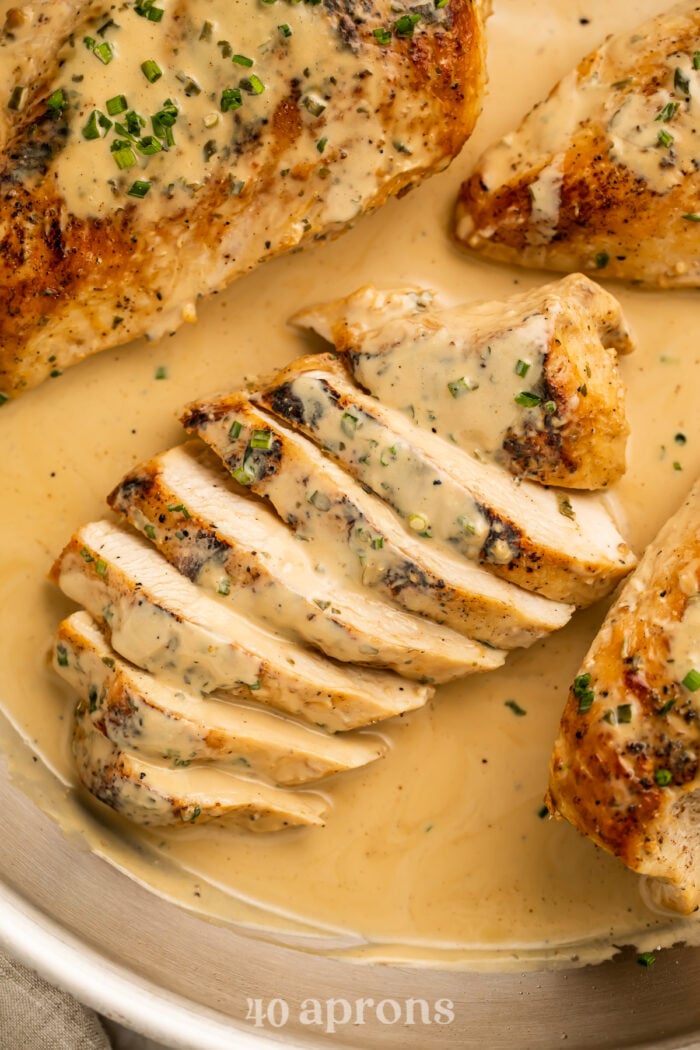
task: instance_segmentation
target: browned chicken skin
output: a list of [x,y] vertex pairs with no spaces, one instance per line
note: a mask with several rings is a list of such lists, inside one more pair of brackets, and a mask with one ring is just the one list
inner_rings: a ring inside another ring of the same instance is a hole
[[692,663],[700,651],[700,486],[698,482],[685,503],[649,546],[635,574],[628,581],[594,641],[571,690],[552,758],[548,806],[636,871],[653,877],[650,891],[657,903],[688,913],[700,905],[700,852],[698,848],[698,801],[700,797],[700,734],[697,727],[700,668]]
[[[413,16],[398,16],[387,0],[293,5],[282,27],[278,8],[256,2],[248,15],[223,0],[151,3],[60,4],[55,0],[37,0],[10,12],[0,38],[0,97],[11,101],[0,119],[0,146],[7,141],[0,167],[0,393],[5,401],[90,354],[144,334],[157,337],[195,318],[195,300],[221,288],[265,259],[348,227],[357,217],[448,164],[470,133],[479,111],[484,75],[483,5],[462,0]],[[228,37],[247,53],[232,56]],[[163,16],[146,17],[151,8]]]
[[700,6],[693,0],[686,0],[632,31],[611,39],[586,58],[525,119],[518,129],[487,150],[462,188],[456,214],[456,236],[460,242],[494,260],[562,271],[581,270],[662,287],[697,287],[700,283],[700,136],[697,113],[700,102],[700,64],[696,58],[700,37]]

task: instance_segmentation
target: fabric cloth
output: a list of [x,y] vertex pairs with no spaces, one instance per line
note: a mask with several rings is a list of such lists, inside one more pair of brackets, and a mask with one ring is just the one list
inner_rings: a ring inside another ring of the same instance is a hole
[[102,1021],[94,1012],[76,1001],[73,997],[51,986],[32,971],[0,952],[0,1050],[168,1050],[108,1020]]

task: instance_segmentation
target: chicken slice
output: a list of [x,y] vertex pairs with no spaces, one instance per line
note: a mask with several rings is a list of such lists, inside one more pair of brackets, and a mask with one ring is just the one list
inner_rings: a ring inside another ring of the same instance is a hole
[[219,690],[255,699],[333,731],[355,728],[419,707],[431,697],[434,689],[404,680],[391,673],[359,668],[348,669],[305,650],[286,639],[259,626],[197,589],[142,538],[123,531],[109,522],[87,524],[76,533],[52,569],[51,577],[61,589],[108,628],[112,647],[132,663],[203,695]]
[[633,30],[611,38],[586,58],[527,116],[519,128],[486,151],[463,186],[456,210],[456,239],[494,260],[563,271],[582,270],[663,287],[692,287],[700,285],[700,64],[697,60],[700,31],[700,8],[694,0],[684,0]]
[[398,411],[386,408],[353,385],[334,357],[321,355],[295,361],[258,394],[263,405],[310,437],[366,487],[389,503],[424,543],[448,547],[469,560],[485,562],[493,572],[552,599],[586,605],[606,594],[634,566],[635,558],[597,496],[569,495],[516,479],[496,465],[482,462],[418,427]]
[[700,527],[700,480],[680,510],[669,520],[646,551],[635,574],[627,582],[592,645],[571,690],[552,757],[548,799],[549,807],[637,872],[652,877],[649,886],[654,903],[687,913],[700,907]]
[[492,459],[519,476],[576,489],[606,488],[624,474],[628,427],[616,354],[632,351],[633,344],[618,301],[586,277],[576,273],[549,285],[513,295],[504,301],[469,303],[449,308],[435,305],[431,293],[405,290],[387,293],[368,286],[345,298],[300,312],[292,321],[315,330],[339,349],[356,380],[383,404],[400,410],[418,425],[449,440],[467,452]]
[[377,736],[328,735],[267,711],[213,698],[201,698],[183,689],[177,689],[124,661],[111,648],[89,613],[77,612],[59,624],[53,650],[53,668],[75,690],[96,726],[118,748],[149,760],[153,758],[172,768],[186,768],[193,762],[210,762],[240,772],[247,770],[281,785],[298,785],[372,762],[386,754],[386,744]]
[[485,671],[503,665],[504,652],[484,646],[450,630],[411,615],[342,582],[334,572],[332,563],[321,563],[264,504],[234,490],[229,477],[206,447],[194,442],[162,454],[130,473],[109,497],[110,505],[150,538],[175,567],[194,582],[229,600],[237,612],[263,619],[272,628],[321,649],[328,656],[346,662],[393,669],[406,678],[442,683],[475,671]]
[[218,290],[270,257],[349,228],[361,215],[449,164],[470,134],[481,106],[485,48],[482,0],[453,0],[437,8],[421,4],[397,13],[389,0],[369,4],[299,3],[281,9],[270,3],[239,4],[223,0],[189,0],[164,6],[35,0],[11,11],[0,34],[0,148],[7,141],[0,163],[0,393],[5,401],[92,353],[143,335],[158,337],[196,318],[196,300]]
[[147,826],[190,825],[223,818],[246,829],[261,832],[277,831],[289,827],[322,825],[327,804],[319,796],[286,790],[206,766],[175,769],[120,749],[99,730],[84,705],[79,705],[74,722],[73,751],[79,778],[89,792],[128,819]]
[[448,552],[431,547],[409,534],[392,512],[304,438],[284,428],[241,393],[191,404],[182,417],[185,427],[198,435],[216,451],[238,482],[269,501],[302,540],[312,543],[314,556],[333,564],[355,584],[370,588],[405,608],[488,644],[508,648],[529,645],[539,637],[564,625],[572,615],[573,607],[547,600],[494,577],[491,573]]

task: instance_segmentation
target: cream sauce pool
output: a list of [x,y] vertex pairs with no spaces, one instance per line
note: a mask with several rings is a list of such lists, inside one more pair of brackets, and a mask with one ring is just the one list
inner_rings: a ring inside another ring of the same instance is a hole
[[[433,287],[447,303],[504,295],[551,279],[544,275],[491,266],[455,251],[445,232],[457,188],[479,151],[506,131],[578,58],[610,32],[664,9],[659,0],[641,0],[630,10],[598,0],[497,0],[489,27],[491,91],[475,137],[450,171],[390,205],[335,243],[270,263],[201,307],[199,322],[164,343],[126,346],[88,361],[1,410],[4,510],[0,523],[0,660],[4,711],[29,746],[23,748],[9,728],[4,732],[15,778],[68,829],[78,829],[109,860],[188,908],[321,951],[432,964],[509,968],[602,958],[622,942],[647,947],[691,936],[697,926],[648,911],[638,878],[565,826],[540,817],[551,747],[568,686],[605,611],[599,606],[576,616],[568,627],[531,649],[513,654],[504,669],[441,688],[429,706],[382,728],[392,747],[385,759],[323,785],[334,803],[326,827],[258,837],[214,826],[157,833],[139,832],[77,799],[68,745],[72,700],[45,666],[55,624],[72,607],[44,578],[52,561],[77,525],[104,514],[104,496],[132,465],[182,439],[175,415],[184,403],[283,364],[309,348],[284,321],[307,303],[347,294],[363,283]],[[624,531],[638,552],[682,501],[700,467],[700,441],[694,395],[700,363],[697,337],[698,295],[690,292],[650,293],[613,285],[638,339],[638,351],[621,360],[631,426],[628,473],[612,495]],[[43,757],[46,776],[31,761],[31,751]]]

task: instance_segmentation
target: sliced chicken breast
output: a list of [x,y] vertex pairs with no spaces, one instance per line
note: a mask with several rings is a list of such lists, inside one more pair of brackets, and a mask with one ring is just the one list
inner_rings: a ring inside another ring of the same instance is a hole
[[362,665],[390,668],[410,679],[441,682],[502,665],[505,655],[502,651],[484,646],[450,630],[404,612],[342,582],[331,562],[319,560],[263,503],[237,491],[217,459],[202,444],[194,442],[162,454],[130,473],[109,497],[109,504],[152,540],[179,572],[226,600],[240,613],[253,616],[299,642],[312,644],[333,658]]
[[286,790],[206,766],[176,769],[119,749],[97,728],[84,705],[79,708],[74,723],[73,750],[80,781],[93,795],[128,819],[147,826],[189,826],[225,817],[229,823],[260,832],[278,831],[287,827],[321,825],[327,808],[324,800],[316,795]]
[[247,770],[281,785],[297,785],[366,764],[386,754],[387,746],[379,736],[354,734],[329,735],[264,710],[214,698],[202,698],[183,689],[177,689],[118,657],[88,612],[75,613],[59,625],[53,648],[53,668],[75,690],[93,722],[117,748],[174,768],[187,768],[194,762],[211,762],[240,773]]
[[314,654],[244,618],[198,589],[140,537],[128,533],[107,521],[85,525],[76,533],[52,569],[51,577],[67,595],[85,607],[100,622],[106,625],[113,648],[131,662],[181,687],[183,683],[202,695],[221,690],[267,704],[333,731],[355,728],[419,707],[431,696],[434,690],[402,679],[391,673],[358,668],[350,670]]
[[587,654],[571,689],[552,758],[548,800],[549,807],[637,872],[650,877],[649,890],[654,903],[687,913],[700,907],[700,485],[698,481],[681,509],[670,519],[646,551],[635,574],[627,581]]
[[492,571],[549,598],[584,606],[607,594],[635,564],[635,558],[597,497],[552,491],[527,481],[520,482],[496,465],[480,462],[442,439],[419,428],[398,411],[386,408],[353,385],[334,357],[321,355],[295,361],[261,391],[256,400],[319,444],[324,451],[397,511],[406,525],[427,543],[450,548],[465,558],[487,564]]
[[487,643],[508,648],[531,644],[535,639],[566,624],[573,607],[539,597],[499,579],[481,567],[414,539],[392,512],[305,439],[282,426],[240,393],[191,404],[182,417],[185,427],[198,435],[218,453],[236,481],[270,502],[301,539],[313,544],[314,556],[333,564],[356,585],[368,587],[406,608]]
[[448,440],[465,451],[495,461],[518,476],[575,489],[605,488],[624,474],[628,424],[625,416],[624,389],[617,365],[617,353],[627,353],[634,347],[618,301],[582,274],[573,274],[555,283],[510,296],[507,300],[440,307],[430,292],[402,290],[383,292],[367,286],[347,298],[306,310],[292,318],[296,323],[313,329],[334,344],[356,380],[385,406],[398,409],[420,426]]
[[463,186],[456,211],[455,229],[458,241],[492,259],[567,272],[577,270],[664,287],[697,287],[700,281],[700,65],[697,59],[700,36],[700,8],[695,0],[684,0],[634,29],[610,39],[580,62],[525,119],[521,126],[486,151]]
[[0,148],[7,146],[0,160],[0,393],[4,402],[92,353],[145,334],[157,338],[196,318],[196,303],[272,256],[350,228],[361,215],[449,164],[470,134],[481,106],[485,47],[482,0],[453,0],[440,6],[417,4],[398,11],[388,0],[368,4],[231,2],[227,0],[121,4],[35,0],[11,10],[0,34]]

